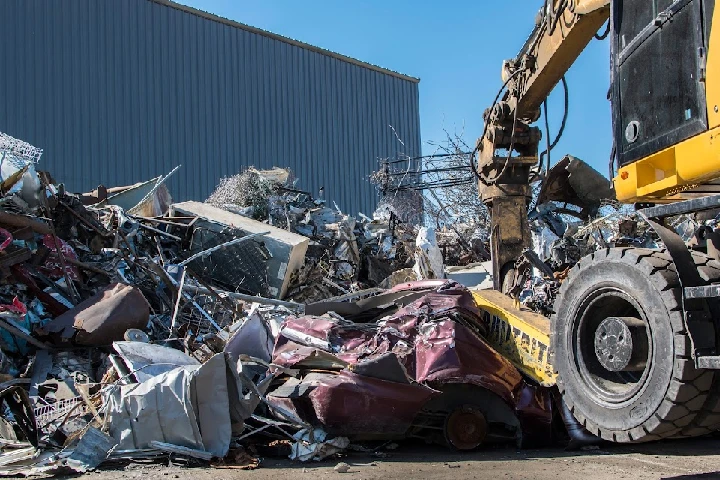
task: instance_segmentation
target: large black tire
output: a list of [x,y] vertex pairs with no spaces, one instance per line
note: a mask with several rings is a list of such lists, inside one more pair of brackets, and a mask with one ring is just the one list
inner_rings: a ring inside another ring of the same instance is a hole
[[[670,437],[697,436],[720,428],[720,372],[697,370],[691,357],[691,343],[683,321],[680,286],[674,264],[667,252],[661,250],[630,248],[616,248],[597,252],[580,260],[563,284],[555,304],[556,314],[552,317],[550,359],[558,374],[557,384],[571,412],[587,430],[606,440],[625,443],[647,441]],[[599,322],[610,316],[639,318],[645,324],[641,327],[648,342],[643,371],[631,372],[613,372],[603,367],[596,354],[594,340]],[[693,253],[703,279],[708,283],[720,278],[720,264],[701,254]]]

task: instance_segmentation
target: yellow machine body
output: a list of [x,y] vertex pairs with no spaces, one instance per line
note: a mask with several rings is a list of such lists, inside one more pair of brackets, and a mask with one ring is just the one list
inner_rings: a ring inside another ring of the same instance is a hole
[[550,340],[549,335],[550,327],[548,318],[525,309],[517,308],[509,297],[495,290],[482,290],[473,292],[474,301],[483,312],[483,323],[488,333],[486,337],[491,345],[523,373],[544,386],[551,386],[555,384],[556,375],[553,368],[548,359]]
[[712,23],[717,26],[711,30],[707,55],[705,87],[709,130],[619,169],[614,181],[617,199],[626,203],[642,202],[663,203],[690,198],[694,190],[704,185],[703,193],[707,193],[704,184],[717,180],[720,176],[720,8],[715,8]]

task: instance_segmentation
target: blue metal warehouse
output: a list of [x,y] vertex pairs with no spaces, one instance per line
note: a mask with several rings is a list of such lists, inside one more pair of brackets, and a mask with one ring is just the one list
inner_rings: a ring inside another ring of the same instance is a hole
[[[1,0],[0,9],[0,130],[46,150],[39,168],[48,170],[71,191],[88,191],[100,184],[111,186],[130,184],[164,174],[183,165],[168,184],[175,200],[204,200],[222,177],[232,175],[251,165],[259,168],[290,167],[300,179],[300,187],[315,193],[323,186],[327,197],[349,213],[372,212],[378,196],[367,178],[381,158],[420,154],[418,79],[407,76],[165,0]],[[391,124],[405,144],[398,142]]]

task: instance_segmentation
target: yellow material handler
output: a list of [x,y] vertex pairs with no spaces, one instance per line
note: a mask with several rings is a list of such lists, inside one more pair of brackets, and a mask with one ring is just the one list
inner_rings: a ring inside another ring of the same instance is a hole
[[[485,116],[485,128],[473,155],[473,169],[478,178],[481,197],[491,212],[491,249],[496,292],[477,292],[476,300],[486,311],[496,345],[506,344],[525,373],[547,385],[556,383],[570,412],[591,432],[613,442],[635,442],[700,435],[720,429],[720,229],[702,227],[690,247],[665,222],[673,216],[720,212],[720,9],[713,0],[545,0],[532,32],[519,54],[502,65],[503,90]],[[536,123],[549,93],[564,80],[565,74],[593,37],[607,37],[611,43],[611,98],[614,145],[611,167],[615,194],[618,201],[635,205],[638,214],[660,238],[663,249],[627,247],[605,248],[579,260],[564,280],[549,320],[518,309],[504,293],[512,293],[517,260],[531,244],[528,217],[532,181],[544,175],[543,155],[538,155],[542,137]]]

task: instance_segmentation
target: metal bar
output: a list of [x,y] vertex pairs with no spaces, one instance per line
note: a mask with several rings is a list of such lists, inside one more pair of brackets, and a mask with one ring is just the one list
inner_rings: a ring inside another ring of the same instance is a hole
[[111,235],[111,233],[107,231],[102,231],[99,227],[83,217],[72,209],[73,208],[61,201],[57,202],[62,206],[82,223],[90,228],[101,236],[103,237],[107,237]]
[[206,250],[200,252],[190,257],[179,264],[181,267],[186,265],[194,260],[198,258],[204,257],[220,249],[230,246],[235,245],[254,238],[259,236],[263,236],[268,234],[271,232],[268,231],[264,232],[260,232],[232,240],[228,242],[212,247]]
[[716,208],[720,208],[720,195],[713,195],[705,197],[652,207],[639,210],[638,212],[649,218],[661,218],[697,212]]
[[168,276],[173,285],[178,289],[178,295],[183,297],[194,306],[207,321],[220,332],[223,330],[207,312],[194,300],[192,296],[184,292],[185,288],[181,289],[179,284],[170,276]]
[[151,441],[150,446],[159,450],[169,453],[192,457],[208,461],[212,459],[213,455],[212,453],[204,451],[181,446],[171,444],[157,441]]
[[5,319],[0,318],[0,327],[6,330],[13,335],[21,338],[38,348],[48,350],[54,350],[51,346],[40,341],[13,325]]
[[376,287],[372,288],[349,293],[316,302],[318,303],[341,302],[343,301],[352,300],[365,296],[373,295],[385,291],[383,288]]
[[274,425],[267,424],[263,426],[249,432],[233,440],[238,441],[239,441],[252,435],[256,433],[258,433],[264,430],[273,426]]
[[[156,218],[130,215],[134,218],[139,221],[144,221],[163,224],[166,225],[186,228],[190,226],[187,224],[178,222],[174,222]],[[183,218],[181,217],[172,217],[175,218]],[[195,216],[191,218],[196,218]]]
[[[281,306],[297,310],[304,310],[305,305],[298,303],[266,298],[265,297],[255,296],[216,289],[213,290],[218,293],[233,299],[256,303],[271,305]],[[213,293],[208,289],[191,285],[184,285],[183,290],[186,290],[195,293],[211,295]]]
[[207,283],[198,275],[191,269],[188,267],[184,269],[202,286],[208,290],[212,296],[216,298],[231,311],[235,310],[235,306],[229,301],[227,297],[220,295],[212,286]]
[[111,274],[101,269],[83,262],[77,261],[71,258],[66,258],[66,261],[71,264],[85,270],[109,277],[111,277]]
[[155,228],[144,224],[142,223],[137,223],[140,227],[148,230],[158,234],[172,239],[178,242],[180,242],[183,240],[181,238],[171,234]]
[[185,280],[186,272],[185,268],[181,267],[181,275],[175,304],[173,310],[171,321],[171,331],[175,333],[176,320],[178,312],[181,299],[183,296],[183,288]]
[[168,178],[172,176],[182,165],[178,165],[170,172],[166,176],[162,177],[157,181],[155,185],[137,204],[128,210],[128,213],[135,211],[149,199],[150,199],[160,186],[164,184]]
[[33,218],[6,212],[0,212],[0,224],[2,224],[17,227],[27,227],[39,234],[45,235],[51,233],[49,225]]
[[698,356],[696,362],[697,368],[702,369],[720,369],[720,356]]
[[713,298],[720,297],[720,284],[716,285],[713,285],[690,287],[684,289],[685,298],[690,299]]
[[552,269],[544,262],[540,258],[535,252],[529,249],[525,249],[523,252],[523,256],[535,267],[542,272],[544,276],[551,279],[554,278],[554,273]]

